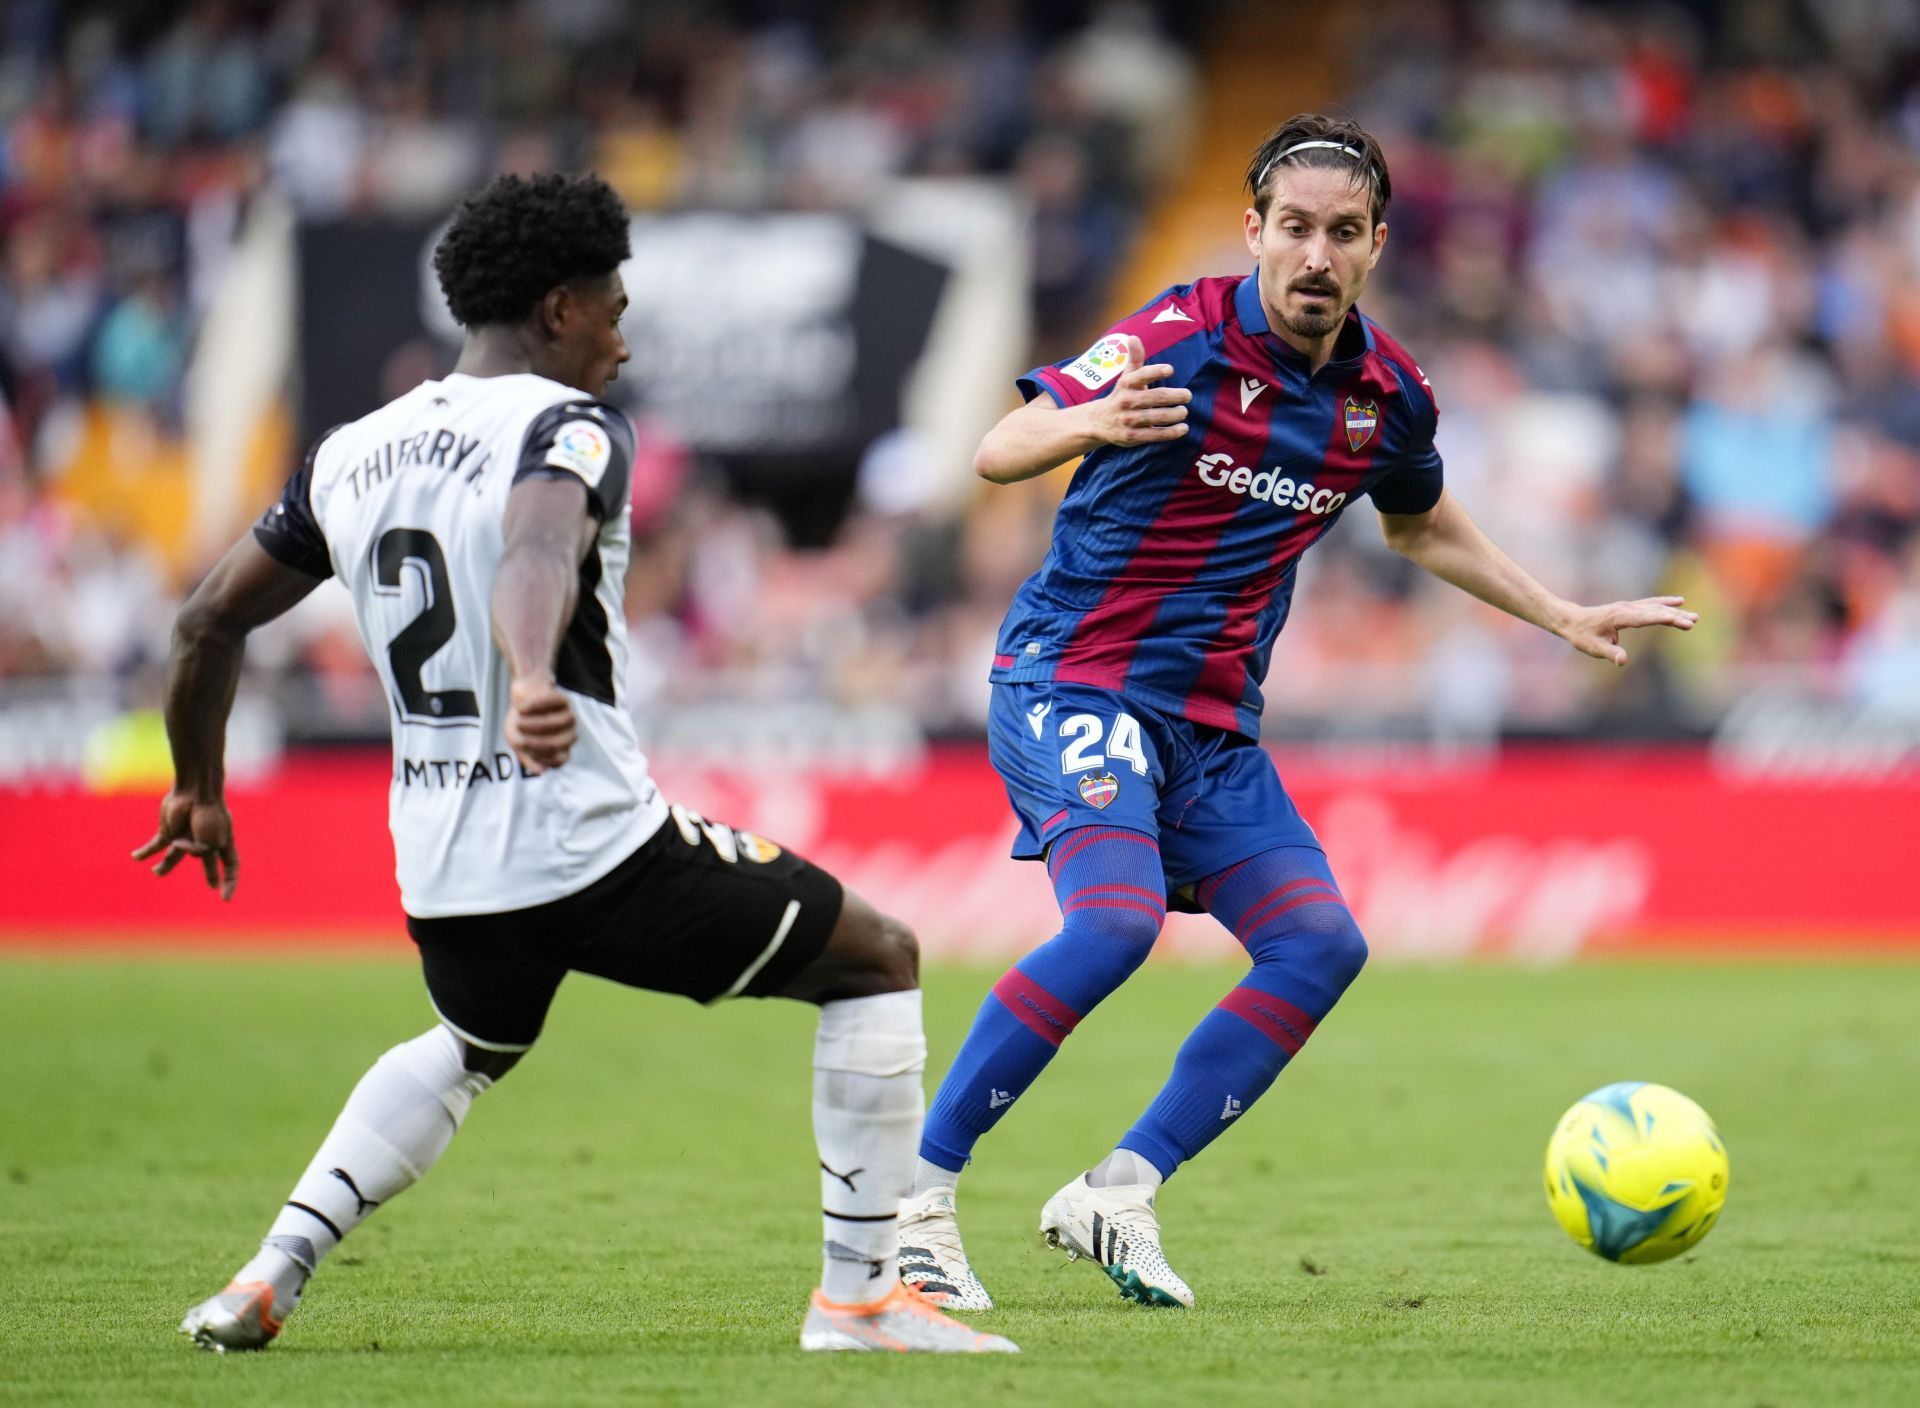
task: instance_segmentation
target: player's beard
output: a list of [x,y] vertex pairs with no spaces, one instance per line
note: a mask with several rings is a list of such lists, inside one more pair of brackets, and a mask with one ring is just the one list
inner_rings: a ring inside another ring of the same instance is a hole
[[[1288,331],[1299,337],[1310,339],[1324,338],[1336,331],[1345,317],[1347,309],[1341,302],[1338,291],[1329,292],[1323,289],[1311,290],[1325,299],[1326,312],[1282,312],[1281,321]],[[1310,290],[1289,290],[1290,297],[1297,293]]]

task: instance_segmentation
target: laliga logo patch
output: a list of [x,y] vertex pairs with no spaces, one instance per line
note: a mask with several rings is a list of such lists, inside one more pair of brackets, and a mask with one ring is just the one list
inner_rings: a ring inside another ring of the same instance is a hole
[[1119,790],[1119,781],[1111,772],[1103,772],[1083,774],[1078,785],[1080,794],[1087,804],[1097,809],[1104,809],[1116,798]]
[[1373,435],[1378,425],[1379,415],[1377,404],[1370,400],[1362,402],[1349,395],[1344,401],[1344,422],[1350,450],[1357,452]]
[[1121,335],[1110,335],[1097,342],[1067,368],[1067,374],[1090,388],[1098,388],[1124,368],[1127,356],[1127,340]]
[[597,488],[611,459],[611,442],[604,428],[588,420],[570,421],[559,429],[545,461],[548,466],[566,469],[577,474],[590,485]]

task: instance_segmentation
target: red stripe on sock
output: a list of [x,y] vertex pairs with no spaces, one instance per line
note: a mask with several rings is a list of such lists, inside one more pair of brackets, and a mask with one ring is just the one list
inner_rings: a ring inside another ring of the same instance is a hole
[[1250,864],[1255,857],[1240,862],[1201,881],[1196,890],[1195,898],[1203,909],[1210,909],[1212,898],[1222,884]]
[[1235,988],[1218,1004],[1218,1008],[1243,1019],[1291,1055],[1298,1052],[1316,1028],[1315,1020],[1293,1005],[1268,993],[1243,986]]
[[1055,871],[1088,846],[1100,841],[1107,840],[1135,843],[1157,848],[1157,843],[1142,833],[1116,828],[1082,828],[1070,833],[1059,842],[1050,860],[1050,868]]
[[1276,899],[1308,886],[1317,886],[1324,889],[1332,889],[1328,882],[1313,876],[1308,876],[1279,887],[1267,893],[1249,907],[1246,913],[1250,913]]
[[1133,911],[1149,915],[1157,920],[1165,920],[1165,909],[1159,906],[1151,906],[1137,901],[1116,898],[1112,899],[1093,899],[1066,904],[1062,909],[1063,916],[1080,910],[1101,908]]
[[[1304,880],[1282,888],[1272,893],[1244,915],[1234,933],[1242,942],[1261,927],[1282,915],[1306,904],[1326,903],[1345,904],[1344,897],[1323,882],[1316,880]],[[1304,891],[1289,899],[1285,898],[1292,891]]]
[[1016,968],[1008,971],[994,986],[992,993],[1011,1014],[1056,1048],[1076,1027],[1081,1016]]
[[1099,894],[1112,894],[1142,898],[1158,905],[1164,909],[1164,893],[1146,887],[1116,882],[1110,882],[1086,886],[1072,892],[1067,897],[1068,905],[1087,896]]

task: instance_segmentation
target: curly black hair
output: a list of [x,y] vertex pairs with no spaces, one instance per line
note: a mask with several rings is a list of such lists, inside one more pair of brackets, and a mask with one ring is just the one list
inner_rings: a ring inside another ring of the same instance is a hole
[[434,252],[433,265],[454,317],[464,326],[520,322],[556,286],[576,280],[612,274],[630,254],[628,214],[616,192],[598,176],[547,173],[526,177],[501,175],[462,203]]

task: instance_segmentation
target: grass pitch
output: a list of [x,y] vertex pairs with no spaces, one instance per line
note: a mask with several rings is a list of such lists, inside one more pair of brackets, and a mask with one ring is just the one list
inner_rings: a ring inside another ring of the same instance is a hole
[[[327,1263],[280,1343],[261,1356],[197,1354],[173,1328],[251,1249],[355,1079],[384,1048],[431,1023],[414,971],[400,962],[0,961],[0,1402],[86,1404],[960,1403],[1394,1405],[1920,1405],[1920,966],[1601,965],[1542,972],[1490,967],[1371,970],[1265,1102],[1171,1184],[1160,1202],[1167,1247],[1201,1299],[1197,1312],[1152,1311],[1122,1303],[1100,1273],[1041,1250],[1032,1232],[1042,1199],[1108,1148],[1162,1081],[1177,1041],[1236,976],[1225,969],[1150,968],[1079,1030],[1049,1073],[985,1143],[961,1194],[969,1250],[1001,1307],[980,1321],[1021,1341],[1023,1356],[963,1361],[800,1355],[795,1337],[817,1266],[817,1178],[808,1128],[810,1012],[786,1004],[744,1003],[713,1012],[576,977],[562,991],[540,1050],[486,1098],[432,1177],[358,1231]],[[1728,1136],[1734,1171],[1725,1219],[1695,1254],[1661,1267],[1617,1268],[1577,1250],[1550,1219],[1540,1188],[1541,1153],[1556,1116],[1584,1091],[1623,1077],[1662,1080],[1703,1102]],[[936,1079],[993,974],[935,969],[927,981]]]

